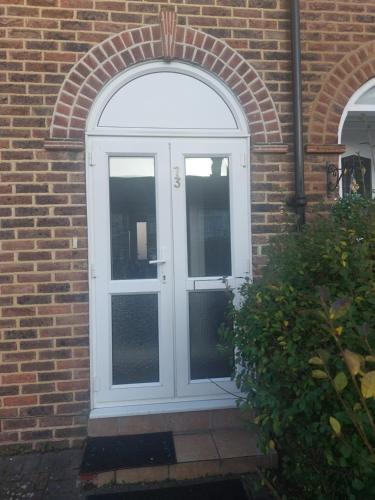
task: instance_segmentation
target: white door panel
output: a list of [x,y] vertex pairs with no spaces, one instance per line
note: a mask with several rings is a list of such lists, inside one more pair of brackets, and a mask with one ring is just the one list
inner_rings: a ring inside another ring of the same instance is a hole
[[[225,141],[200,139],[195,141],[177,140],[173,142],[171,159],[174,172],[180,172],[180,182],[172,187],[173,213],[174,254],[179,256],[174,268],[176,320],[176,367],[177,395],[182,396],[230,397],[237,391],[235,385],[230,379],[231,372],[217,351],[215,344],[218,339],[216,332],[231,296],[228,292],[236,287],[236,276],[249,276],[249,234],[247,222],[248,205],[247,198],[248,173],[246,157],[246,141]],[[238,248],[238,239],[242,247]]]
[[[100,139],[94,146],[94,165],[89,172],[94,178],[91,202],[95,229],[92,258],[95,268],[96,357],[93,364],[97,379],[95,396],[96,402],[104,403],[171,398],[174,393],[173,364],[173,349],[169,341],[173,334],[170,319],[170,305],[172,301],[172,262],[164,255],[164,264],[148,264],[147,260],[156,260],[162,255],[162,249],[171,247],[169,195],[170,186],[168,177],[169,161],[168,145],[160,142],[129,140]],[[156,231],[153,254],[147,248],[145,226],[152,223],[143,221],[142,206],[150,202],[142,198],[142,194],[150,194],[150,181],[154,183]],[[143,171],[140,161],[143,157],[153,162],[154,168],[154,182],[148,171]],[[146,346],[139,338],[132,338],[132,329],[135,336],[145,335]],[[152,340],[147,321],[154,323]],[[127,205],[122,197],[121,188],[129,200]],[[138,231],[139,223],[142,231]]]

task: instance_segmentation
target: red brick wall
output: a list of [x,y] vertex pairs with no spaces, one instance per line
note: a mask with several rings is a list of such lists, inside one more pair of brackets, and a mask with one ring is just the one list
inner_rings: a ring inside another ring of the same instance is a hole
[[[1,443],[6,446],[21,443],[26,447],[38,447],[52,440],[56,446],[72,445],[85,435],[89,401],[89,373],[86,214],[85,201],[84,153],[80,151],[57,151],[44,149],[44,139],[49,137],[54,105],[63,82],[72,66],[92,47],[112,35],[132,28],[158,23],[160,6],[170,2],[176,7],[179,25],[186,25],[223,40],[240,53],[257,71],[270,92],[280,118],[283,142],[292,148],[291,79],[289,20],[289,0],[190,0],[171,2],[154,1],[30,0],[0,0],[0,155],[0,237],[1,241],[0,266],[0,378]],[[306,133],[311,115],[324,92],[324,85],[330,74],[348,53],[375,39],[374,21],[375,7],[373,1],[317,1],[302,1],[303,81]],[[264,261],[263,251],[269,235],[278,230],[282,216],[279,211],[293,190],[292,153],[253,153],[252,158],[252,223],[255,264],[259,267]],[[331,156],[319,150],[314,155],[306,154],[306,189],[311,201],[321,200],[326,192],[324,164]],[[78,249],[72,249],[72,237],[78,237]]]

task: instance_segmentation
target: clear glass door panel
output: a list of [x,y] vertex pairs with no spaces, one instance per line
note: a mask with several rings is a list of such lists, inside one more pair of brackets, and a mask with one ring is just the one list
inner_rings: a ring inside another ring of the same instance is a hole
[[229,161],[228,157],[185,157],[187,238],[188,262],[188,277],[225,276],[231,275],[230,211],[229,188]]
[[113,385],[126,384],[134,384],[159,382],[159,343],[158,320],[158,294],[144,294],[112,295],[112,365]]
[[157,278],[157,266],[150,265],[149,260],[157,259],[156,214],[155,185],[155,162],[153,157],[127,157],[109,157],[110,216],[111,242],[111,270],[112,280]]
[[190,380],[231,377],[233,365],[233,358],[232,354],[219,349],[220,338],[219,333],[220,326],[226,321],[226,316],[231,298],[227,291],[200,291],[198,292],[189,292],[189,314],[190,360]]

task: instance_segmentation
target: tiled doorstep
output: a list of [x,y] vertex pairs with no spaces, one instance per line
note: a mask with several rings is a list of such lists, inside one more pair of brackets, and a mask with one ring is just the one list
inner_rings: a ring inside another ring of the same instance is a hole
[[251,413],[244,415],[238,408],[229,409],[173,413],[106,418],[89,419],[89,436],[105,436],[135,434],[170,431],[177,433],[194,432],[228,428],[244,428],[246,425],[246,420],[252,420]]
[[257,449],[255,436],[247,430],[239,429],[228,429],[185,434],[175,434],[174,438],[177,460],[177,464],[170,465],[125,469],[101,473],[90,480],[99,487],[109,483],[139,483],[158,482],[166,480],[178,480],[191,479],[230,474],[241,474],[252,472],[258,467],[275,467],[277,463],[277,457],[275,453],[264,455]]

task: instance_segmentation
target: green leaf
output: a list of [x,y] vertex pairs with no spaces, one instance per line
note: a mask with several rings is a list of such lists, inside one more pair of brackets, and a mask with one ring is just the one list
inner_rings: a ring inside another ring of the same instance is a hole
[[371,355],[367,355],[365,358],[366,361],[371,363],[375,363],[375,356]]
[[375,397],[375,371],[370,371],[363,376],[361,380],[361,390],[363,397],[367,399],[368,398]]
[[316,365],[322,365],[324,364],[322,359],[316,356],[313,357],[309,359],[309,364]]
[[363,489],[365,485],[362,481],[357,478],[355,478],[352,482],[353,488],[359,491]]
[[334,385],[336,389],[338,392],[342,392],[345,388],[347,386],[348,382],[347,378],[344,372],[340,372],[335,376],[334,381]]
[[325,371],[319,370],[313,370],[312,373],[312,377],[318,379],[324,379],[328,378],[328,376]]
[[349,309],[352,303],[352,299],[348,297],[344,297],[336,300],[331,306],[329,310],[329,315],[330,319],[335,320],[345,315]]
[[360,367],[361,359],[359,355],[349,350],[345,350],[344,353],[344,358],[348,367],[349,370],[352,375],[357,375],[360,370]]
[[341,425],[339,421],[334,417],[331,416],[329,419],[330,424],[334,432],[337,436],[340,436],[341,434]]
[[326,363],[329,361],[330,356],[329,352],[323,349],[320,349],[317,351],[320,358]]
[[358,331],[361,336],[367,337],[369,334],[370,329],[368,324],[367,323],[363,323],[359,328],[358,326]]

